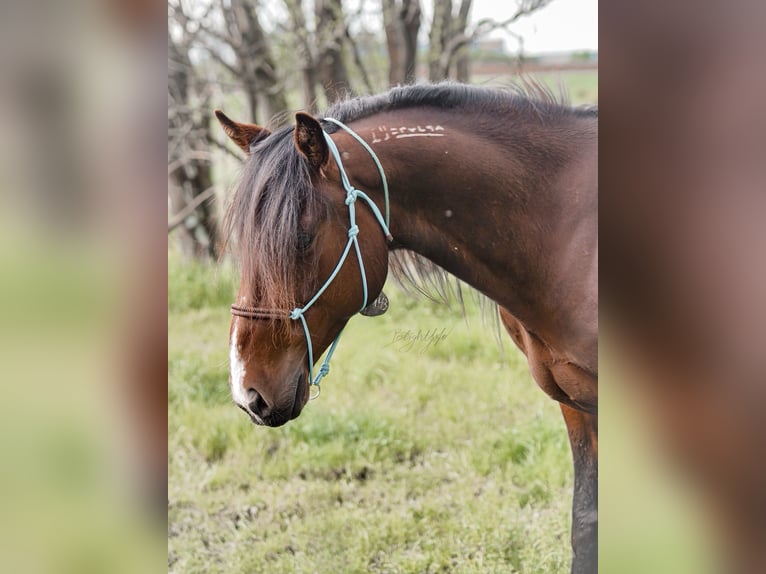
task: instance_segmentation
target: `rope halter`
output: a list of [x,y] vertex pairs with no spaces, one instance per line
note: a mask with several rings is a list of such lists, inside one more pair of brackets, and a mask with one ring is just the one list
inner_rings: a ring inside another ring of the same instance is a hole
[[[373,160],[378,170],[382,183],[385,201],[385,218],[381,213],[377,206],[367,194],[351,185],[342,162],[341,156],[335,143],[327,132],[323,130],[324,137],[340,172],[341,182],[346,193],[345,202],[349,212],[348,241],[337,264],[325,282],[305,305],[295,308],[289,312],[289,319],[301,321],[307,345],[309,377],[309,385],[316,387],[316,391],[310,394],[310,399],[314,399],[320,395],[320,382],[329,372],[330,362],[342,334],[343,328],[334,339],[316,376],[313,371],[314,357],[310,332],[304,315],[326,290],[338,274],[353,247],[355,251],[360,270],[363,292],[363,300],[359,312],[368,306],[368,291],[366,274],[358,240],[359,228],[356,223],[356,202],[358,198],[366,202],[382,229],[387,241],[391,242],[393,238],[389,229],[389,197],[387,180],[382,166],[377,156],[369,145],[353,130],[341,122],[333,118],[324,118],[324,121],[333,123],[347,132],[363,146]],[[231,311],[233,315],[251,318],[272,318],[283,315],[283,312],[264,309],[254,309],[231,305]]]

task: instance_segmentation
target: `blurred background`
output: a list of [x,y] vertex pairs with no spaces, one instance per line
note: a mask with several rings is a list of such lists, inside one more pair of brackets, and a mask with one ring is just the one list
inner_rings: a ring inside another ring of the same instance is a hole
[[12,0],[0,5],[0,234],[0,526],[0,569],[5,572],[148,572],[164,568],[166,552],[166,270],[165,195],[166,21],[164,7],[153,2]]
[[[210,108],[221,106],[237,120],[280,123],[280,110],[322,109],[333,96],[318,76],[310,97],[303,79],[306,53],[315,59],[315,74],[340,51],[352,92],[382,91],[390,82],[388,38],[400,38],[397,62],[406,61],[408,28],[420,14],[414,70],[417,80],[465,74],[476,83],[506,83],[522,70],[567,89],[574,104],[600,102],[602,271],[612,329],[603,344],[601,500],[602,572],[722,572],[762,572],[764,529],[764,339],[764,147],[763,3],[609,2],[599,7],[600,51],[596,39],[596,3],[554,0],[514,19],[519,3],[474,2],[464,21],[459,3],[364,2],[318,13],[313,3],[259,3],[255,21],[235,3],[200,2],[8,0],[0,6],[0,405],[0,568],[13,572],[140,572],[209,570],[215,534],[240,532],[241,521],[298,524],[306,508],[250,504],[230,513],[220,485],[246,484],[251,463],[283,440],[319,469],[313,478],[337,483],[334,490],[296,488],[324,505],[354,503],[371,462],[420,465],[424,443],[401,430],[395,406],[382,417],[377,409],[339,429],[327,422],[259,443],[225,398],[225,334],[229,296],[237,280],[234,268],[211,266],[216,226],[205,227],[207,208],[214,223],[239,161],[211,123]],[[567,540],[545,537],[568,529],[569,455],[556,409],[524,377],[524,369],[511,366],[517,403],[503,427],[470,444],[476,429],[457,426],[427,480],[415,485],[413,493],[433,492],[407,515],[471,535],[458,553],[478,562],[488,556],[521,571],[566,571]],[[455,351],[499,370],[513,360],[486,339],[479,308],[469,328],[429,351],[429,386],[401,392],[409,405],[440,394]],[[513,526],[487,536],[460,526],[461,506],[442,506],[439,496],[451,492],[473,501],[472,513],[495,525],[498,507]],[[722,539],[749,550],[751,569],[711,557]],[[196,568],[168,554],[168,538],[190,531],[183,548],[198,548]],[[682,436],[699,463],[681,475],[667,471],[683,462],[669,447]],[[420,325],[457,329],[464,321],[422,302],[432,317]],[[452,486],[468,468],[486,481],[483,490]],[[218,466],[233,446],[250,445],[240,466]],[[289,563],[290,545],[279,538],[264,553]],[[182,480],[167,482],[169,415],[171,448]],[[351,387],[332,394],[341,415],[353,396]],[[198,519],[210,517],[220,527],[193,535]],[[383,544],[414,535],[380,528]],[[276,467],[265,478],[296,476],[297,467]],[[228,537],[221,545],[257,572]],[[430,427],[427,445],[453,426]],[[384,367],[416,363],[388,354]],[[738,529],[710,516],[738,515]],[[382,346],[389,343],[399,325],[384,327]],[[360,456],[343,467],[342,446]],[[474,397],[495,417],[498,403]],[[665,424],[647,415],[666,405]],[[190,493],[210,506],[178,501]],[[687,367],[683,376],[669,377],[672,365]],[[429,480],[441,476],[448,479],[439,492]],[[243,45],[248,33],[266,40]],[[257,78],[255,93],[247,88],[245,78]],[[284,108],[268,102],[283,92]],[[449,572],[452,555],[438,556]],[[448,423],[453,412],[433,414]],[[567,41],[582,30],[588,39]],[[507,505],[510,482],[514,506]]]
[[599,174],[601,425],[601,560],[618,572],[720,572],[753,573],[766,571],[766,458],[766,420],[762,415],[766,402],[766,267],[762,256],[766,243],[766,171],[763,160],[766,149],[766,76],[761,72],[766,43],[760,24],[766,16],[766,3],[745,1],[729,3],[679,1],[672,4],[619,0],[600,3],[600,141]]

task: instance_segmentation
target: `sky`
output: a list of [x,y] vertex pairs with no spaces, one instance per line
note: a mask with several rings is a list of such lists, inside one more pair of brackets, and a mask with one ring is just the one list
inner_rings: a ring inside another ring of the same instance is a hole
[[[530,54],[546,52],[585,50],[598,50],[598,0],[553,0],[550,4],[532,15],[521,19],[512,25],[512,30],[524,37],[524,51]],[[472,8],[472,21],[477,21],[482,18],[492,18],[499,21],[511,16],[515,10],[516,4],[513,0],[474,0]],[[518,51],[518,43],[509,35],[497,31],[492,37],[506,37],[506,47],[510,52]]]

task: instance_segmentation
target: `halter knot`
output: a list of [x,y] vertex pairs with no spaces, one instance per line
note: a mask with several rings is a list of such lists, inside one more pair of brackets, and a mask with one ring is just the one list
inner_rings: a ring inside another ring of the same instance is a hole
[[330,367],[329,363],[323,363],[320,368],[318,377],[315,384],[318,386],[319,382],[319,378],[320,379],[324,377],[329,373]]
[[291,311],[289,315],[291,319],[296,320],[300,318],[303,314],[303,309],[299,308],[296,308]]
[[354,225],[348,229],[348,238],[352,238],[358,235],[359,231],[359,227],[356,225]]
[[356,201],[358,194],[358,190],[352,187],[349,187],[345,201],[345,204],[350,206],[350,205]]

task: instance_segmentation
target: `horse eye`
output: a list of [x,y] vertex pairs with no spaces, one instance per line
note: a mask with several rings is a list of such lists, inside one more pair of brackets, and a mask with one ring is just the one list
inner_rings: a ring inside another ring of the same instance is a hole
[[303,252],[307,251],[311,244],[313,240],[313,236],[311,234],[303,232],[299,232],[297,239],[297,248],[299,252]]

